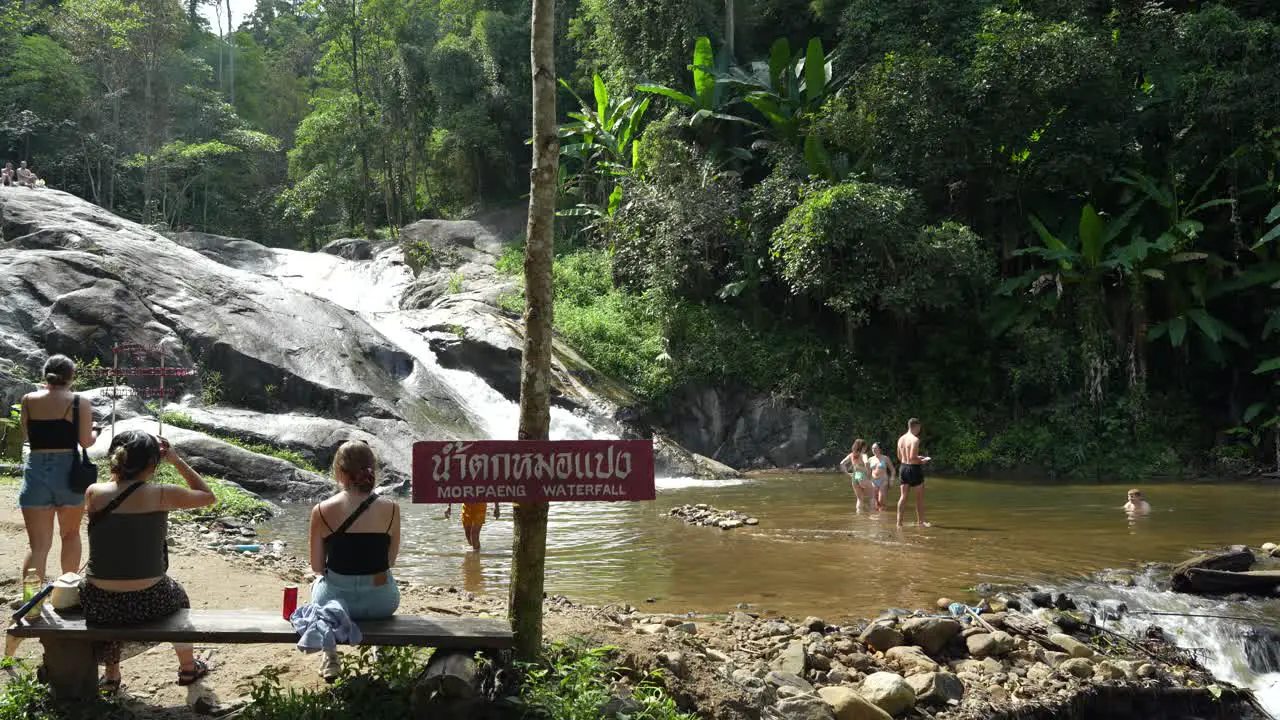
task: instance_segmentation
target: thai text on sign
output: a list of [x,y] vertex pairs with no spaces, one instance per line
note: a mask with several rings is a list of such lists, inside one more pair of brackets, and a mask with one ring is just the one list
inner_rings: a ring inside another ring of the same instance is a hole
[[653,445],[649,440],[575,440],[571,441],[481,441],[419,442],[414,444],[412,469],[413,503],[577,501],[622,501],[651,500],[655,498]]

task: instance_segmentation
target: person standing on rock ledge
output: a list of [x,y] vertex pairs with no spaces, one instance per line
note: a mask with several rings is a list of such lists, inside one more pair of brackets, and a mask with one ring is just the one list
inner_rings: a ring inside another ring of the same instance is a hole
[[932,458],[919,455],[919,435],[921,424],[919,419],[911,418],[908,422],[908,430],[898,439],[897,448],[899,460],[901,465],[899,474],[900,482],[900,497],[897,507],[897,527],[903,527],[903,511],[909,496],[914,489],[917,520],[919,527],[931,527],[925,519],[924,504],[924,484],[925,480],[924,467]]

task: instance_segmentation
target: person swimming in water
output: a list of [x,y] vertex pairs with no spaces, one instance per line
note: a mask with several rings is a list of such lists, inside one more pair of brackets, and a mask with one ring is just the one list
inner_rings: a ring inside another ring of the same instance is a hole
[[1151,512],[1151,507],[1141,490],[1137,489],[1130,489],[1127,493],[1127,501],[1123,508],[1127,513],[1134,514],[1147,514]]
[[[855,512],[861,512],[867,489],[864,483],[869,475],[868,458],[865,452],[866,448],[865,440],[860,438],[853,441],[851,452],[841,460],[840,467],[851,473],[851,480],[856,499]],[[874,505],[874,500],[869,501]]]
[[895,470],[894,466],[890,458],[882,452],[879,442],[872,444],[871,449],[872,454],[869,460],[870,477],[874,506],[877,512],[884,510],[886,491]]

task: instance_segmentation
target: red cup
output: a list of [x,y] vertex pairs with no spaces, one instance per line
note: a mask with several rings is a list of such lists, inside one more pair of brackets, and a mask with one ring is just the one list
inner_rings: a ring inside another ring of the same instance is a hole
[[285,586],[283,598],[283,617],[286,621],[290,620],[292,615],[297,608],[298,600],[298,586],[291,584]]

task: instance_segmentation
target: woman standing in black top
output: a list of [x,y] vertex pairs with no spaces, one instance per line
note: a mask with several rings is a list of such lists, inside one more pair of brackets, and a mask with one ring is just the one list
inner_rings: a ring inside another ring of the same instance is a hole
[[[75,363],[65,356],[53,355],[44,364],[45,388],[25,395],[20,401],[20,422],[30,451],[23,468],[23,479],[18,499],[30,545],[19,576],[23,577],[28,569],[35,568],[44,581],[56,518],[61,544],[60,556],[62,573],[73,573],[79,571],[82,554],[80,528],[84,510],[84,493],[71,490],[70,483],[72,470],[80,447],[88,448],[94,444],[98,433],[93,427],[92,408],[89,402],[77,402],[78,398],[70,389],[76,373]],[[78,406],[80,431],[77,436],[73,413]]]
[[[376,494],[375,456],[367,443],[349,441],[340,446],[333,463],[333,476],[341,492],[315,505],[310,520],[310,563],[317,577],[312,589],[311,603],[321,606],[332,600],[338,600],[352,620],[380,619],[392,616],[398,608],[401,594],[389,569],[394,566],[400,547],[400,516],[397,503]],[[338,669],[337,654],[327,654],[321,672],[327,680],[337,676]]]

